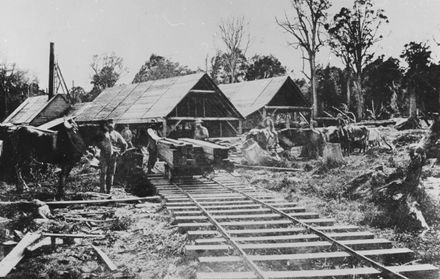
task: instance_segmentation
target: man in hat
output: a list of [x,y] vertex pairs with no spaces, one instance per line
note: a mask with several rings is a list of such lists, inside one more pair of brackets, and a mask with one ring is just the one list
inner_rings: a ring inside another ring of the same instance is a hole
[[125,127],[124,128],[121,132],[121,135],[124,139],[128,145],[128,148],[132,148],[133,146],[132,140],[133,138],[133,134],[128,124],[127,124],[123,126]]
[[102,122],[101,131],[103,133],[102,138],[98,145],[101,151],[100,158],[100,191],[103,192],[110,193],[111,188],[113,184],[114,177],[116,169],[116,164],[118,156],[122,153],[127,149],[127,143],[123,138],[114,128],[114,123],[112,119],[110,119],[103,123]]
[[202,125],[202,121],[201,119],[197,119],[195,122],[194,139],[199,140],[206,140],[208,137],[209,139],[209,133],[207,128]]

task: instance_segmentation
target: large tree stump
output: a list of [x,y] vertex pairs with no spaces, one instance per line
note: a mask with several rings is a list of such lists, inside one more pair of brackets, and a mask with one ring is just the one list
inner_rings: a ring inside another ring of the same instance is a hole
[[323,150],[323,159],[325,164],[331,166],[338,166],[344,164],[345,162],[343,158],[341,147],[339,143],[325,143]]

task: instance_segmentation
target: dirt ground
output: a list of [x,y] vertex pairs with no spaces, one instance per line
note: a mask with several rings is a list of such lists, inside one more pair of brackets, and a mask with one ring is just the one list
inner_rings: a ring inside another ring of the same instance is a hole
[[[139,203],[137,204],[121,204],[117,206],[85,207],[52,210],[56,220],[42,225],[46,232],[83,233],[104,235],[103,239],[92,239],[77,240],[58,245],[53,249],[49,246],[38,249],[27,256],[7,278],[195,278],[196,260],[184,256],[184,247],[187,241],[185,235],[177,231],[172,222],[172,218],[161,203]],[[409,145],[418,141],[425,134],[425,130],[418,130],[398,132],[391,128],[381,128],[388,142],[392,142],[396,148],[393,152],[381,147],[371,149],[365,154],[355,154],[344,158],[346,162],[342,167],[326,169],[319,160],[309,161],[294,156],[286,164],[290,167],[301,168],[300,172],[275,172],[260,170],[235,169],[235,173],[240,174],[244,182],[277,191],[286,198],[322,215],[335,218],[338,223],[358,225],[376,233],[378,237],[384,237],[393,241],[397,247],[408,247],[417,253],[419,263],[430,263],[440,267],[440,223],[439,216],[440,184],[440,165],[424,166],[423,181],[427,192],[432,202],[424,213],[431,230],[423,238],[418,235],[419,231],[405,231],[380,221],[381,212],[374,203],[346,198],[342,193],[351,179],[379,165],[383,166],[384,172],[389,173],[398,167],[403,167],[409,161],[408,150]],[[78,199],[95,198],[92,193],[98,191],[98,171],[78,167],[68,183],[67,199]],[[17,196],[10,185],[3,184],[0,188],[0,200],[34,199],[49,200],[53,199],[55,176],[44,177],[45,183],[31,185],[31,191],[21,196]],[[14,228],[22,233],[35,228],[31,218],[24,213],[18,213],[12,216]],[[92,250],[91,243],[100,248],[111,258],[118,267],[118,272],[110,272]],[[66,218],[88,218],[110,220],[103,222],[68,222]],[[111,195],[116,198],[130,196],[121,188],[114,188]],[[19,240],[12,233],[7,240]]]

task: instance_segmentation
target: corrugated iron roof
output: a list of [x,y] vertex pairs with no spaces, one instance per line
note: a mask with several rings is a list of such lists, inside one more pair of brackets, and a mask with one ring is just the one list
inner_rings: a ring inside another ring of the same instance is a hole
[[37,113],[38,113],[45,107],[48,102],[48,98],[47,95],[40,95],[42,96],[29,97],[6,118],[2,123],[10,123],[18,125],[21,124],[29,124],[33,120]]
[[[150,81],[134,84],[116,86],[105,90],[87,107],[77,115],[76,120],[79,122],[86,122],[113,119],[118,123],[141,123],[151,119],[163,118],[167,116],[202,78],[211,79],[204,73],[197,73],[189,75]],[[229,102],[226,97],[225,100],[237,115],[237,117],[242,117],[239,113]]]
[[[276,77],[251,81],[241,82],[240,83],[224,84],[219,85],[219,87],[226,96],[230,99],[232,103],[239,111],[242,115],[246,117],[268,104],[286,82],[291,82],[296,87],[292,79],[288,76],[283,76],[279,77]],[[297,88],[297,93],[301,94],[301,98],[307,103],[300,92],[299,88]]]

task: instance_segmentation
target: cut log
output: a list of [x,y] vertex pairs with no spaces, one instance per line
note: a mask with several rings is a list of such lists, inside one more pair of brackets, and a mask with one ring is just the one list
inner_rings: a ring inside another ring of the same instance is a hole
[[83,200],[61,201],[54,201],[45,203],[51,207],[64,207],[72,205],[101,205],[115,203],[128,203],[132,202],[153,201],[160,201],[162,197],[158,196],[153,196],[149,197],[139,197],[127,198],[115,199],[93,200]]
[[355,123],[353,123],[353,125],[366,126],[386,126],[395,125],[396,123],[396,121],[394,120],[375,120],[373,121],[362,121]]
[[0,263],[0,278],[6,277],[9,273],[21,260],[24,256],[25,249],[40,238],[42,234],[38,233],[27,233],[19,243],[12,250]]
[[91,246],[97,254],[100,259],[104,262],[110,271],[114,271],[117,270],[117,267],[113,262],[102,250],[97,247],[93,245],[91,245]]

